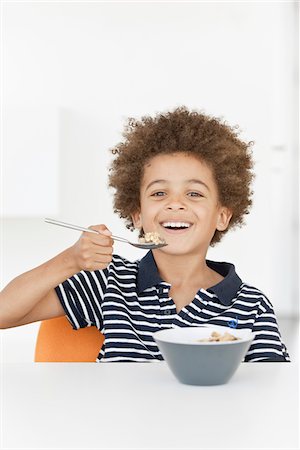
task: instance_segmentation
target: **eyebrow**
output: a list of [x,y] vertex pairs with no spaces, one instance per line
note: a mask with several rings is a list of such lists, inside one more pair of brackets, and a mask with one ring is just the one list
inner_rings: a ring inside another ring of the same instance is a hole
[[[196,183],[205,186],[208,191],[210,191],[209,186],[208,188],[207,184],[202,181],[198,179],[190,179],[185,181],[186,184],[192,183]],[[160,179],[156,180],[155,180],[150,183],[149,184],[146,189],[145,191],[146,191],[153,185],[157,183],[168,183],[168,180]]]

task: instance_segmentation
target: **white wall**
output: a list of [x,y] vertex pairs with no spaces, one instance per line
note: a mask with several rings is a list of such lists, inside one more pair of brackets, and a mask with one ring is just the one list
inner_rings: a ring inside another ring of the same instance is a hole
[[[84,226],[104,223],[117,235],[135,238],[113,212],[111,192],[107,192],[107,169],[112,157],[108,149],[119,142],[126,118],[157,113],[183,104],[226,119],[229,124],[241,126],[241,139],[256,141],[253,149],[256,166],[254,205],[245,227],[228,234],[222,243],[209,251],[208,258],[234,262],[241,277],[264,291],[271,301],[279,317],[292,317],[298,313],[297,272],[297,125],[296,22],[296,4],[291,2],[155,3],[151,2],[107,3],[83,2],[7,3],[3,5],[3,144],[2,202],[13,207],[2,210],[2,287],[17,275],[42,263],[73,243],[79,236],[78,232],[55,227],[42,221],[47,216]],[[2,332],[4,360],[31,360],[38,323]],[[143,257],[144,252],[116,242],[114,251],[132,259]],[[26,180],[36,187],[23,199]],[[22,113],[25,118],[27,141],[21,131]],[[38,127],[43,127],[46,138],[44,144]],[[33,164],[34,155],[42,157],[39,164]],[[40,111],[39,125],[36,111]],[[45,160],[50,169],[45,171]],[[41,203],[41,192],[46,202]]]

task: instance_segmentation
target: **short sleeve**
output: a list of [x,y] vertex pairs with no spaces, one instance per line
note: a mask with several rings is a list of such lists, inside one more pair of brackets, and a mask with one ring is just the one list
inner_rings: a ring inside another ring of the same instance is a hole
[[267,362],[290,362],[290,358],[286,347],[282,340],[274,310],[272,305],[268,299],[265,296],[259,308],[259,313],[254,323],[252,331],[255,333],[255,337],[244,359],[245,362],[254,362],[258,361]]
[[103,328],[103,324],[102,303],[106,289],[108,274],[108,269],[92,271],[82,271],[74,275],[55,287],[55,290],[58,297],[66,314],[67,318],[75,330],[90,326],[95,326],[101,331]]

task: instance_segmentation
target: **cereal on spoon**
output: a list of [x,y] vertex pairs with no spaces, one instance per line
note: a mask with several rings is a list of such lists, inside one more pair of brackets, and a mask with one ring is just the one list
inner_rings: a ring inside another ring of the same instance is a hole
[[164,239],[160,237],[159,233],[155,232],[147,232],[149,233],[145,233],[143,237],[139,238],[139,243],[147,243],[160,244],[164,244],[166,243]]

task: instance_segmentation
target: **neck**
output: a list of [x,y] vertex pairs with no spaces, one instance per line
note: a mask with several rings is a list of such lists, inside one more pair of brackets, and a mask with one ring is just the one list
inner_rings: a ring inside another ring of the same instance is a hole
[[195,285],[200,286],[204,286],[211,277],[212,270],[207,266],[205,257],[207,252],[203,252],[203,254],[175,255],[163,253],[162,251],[153,251],[153,255],[160,275],[163,280],[175,287],[193,286]]

